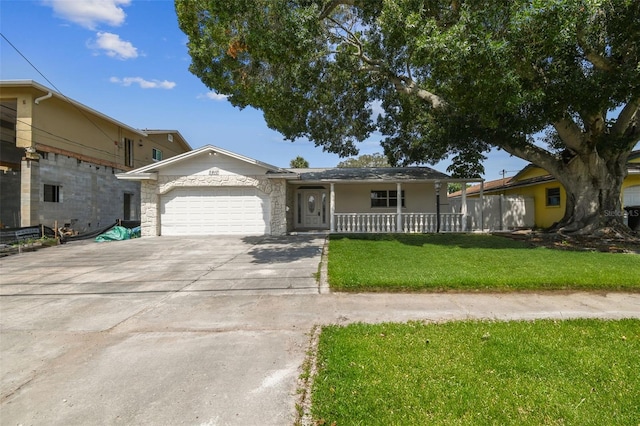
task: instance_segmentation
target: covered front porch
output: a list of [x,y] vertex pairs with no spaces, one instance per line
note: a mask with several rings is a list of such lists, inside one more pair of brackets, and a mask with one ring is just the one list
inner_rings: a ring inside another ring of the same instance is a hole
[[[409,168],[329,169],[300,169],[298,179],[288,181],[287,196],[289,232],[320,230],[335,233],[416,233],[469,232],[466,207],[466,182],[479,180],[458,180],[426,167]],[[448,203],[447,192],[448,182],[461,182],[464,194],[460,210],[455,212]]]

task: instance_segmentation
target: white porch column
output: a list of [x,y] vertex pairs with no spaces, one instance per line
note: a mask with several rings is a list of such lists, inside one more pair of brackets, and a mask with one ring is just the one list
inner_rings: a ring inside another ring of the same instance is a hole
[[467,209],[466,188],[466,182],[462,182],[461,189],[461,203],[462,225],[462,231],[464,232],[466,231],[467,219]]
[[330,187],[330,231],[331,233],[335,232],[335,184],[331,182]]
[[397,195],[397,209],[396,214],[397,212],[396,223],[396,232],[402,232],[402,191],[402,187],[400,182],[399,181],[396,185]]
[[481,231],[484,231],[484,215],[485,207],[483,194],[484,190],[484,180],[482,180],[480,186],[480,227]]

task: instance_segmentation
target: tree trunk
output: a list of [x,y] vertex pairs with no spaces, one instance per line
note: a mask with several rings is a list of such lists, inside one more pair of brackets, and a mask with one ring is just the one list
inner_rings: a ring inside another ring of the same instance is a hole
[[620,234],[627,234],[628,230],[623,223],[623,213],[621,199],[621,185],[627,174],[627,167],[626,162],[628,155],[615,155],[611,158],[604,158],[595,151],[589,154],[576,156],[561,167],[553,174],[563,186],[566,192],[566,207],[563,219],[552,228],[558,232],[582,235],[598,235],[615,233]]

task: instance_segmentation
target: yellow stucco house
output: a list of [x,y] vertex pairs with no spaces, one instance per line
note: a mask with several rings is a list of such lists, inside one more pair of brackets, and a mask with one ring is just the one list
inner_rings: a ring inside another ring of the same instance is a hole
[[[566,193],[562,185],[545,170],[532,164],[529,164],[512,177],[505,178],[486,182],[482,185],[477,185],[467,188],[467,196],[472,199],[482,196],[516,196],[529,200],[533,200],[534,214],[534,226],[540,228],[546,228],[561,220],[565,213],[566,201]],[[635,151],[629,156],[628,169],[628,175],[622,184],[622,203],[624,207],[640,206],[640,151]],[[461,192],[459,191],[448,195],[454,199],[460,197]]]

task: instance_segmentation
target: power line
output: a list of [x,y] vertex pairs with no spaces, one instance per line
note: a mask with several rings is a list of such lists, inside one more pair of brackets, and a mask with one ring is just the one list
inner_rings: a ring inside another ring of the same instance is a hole
[[42,129],[18,119],[15,121],[30,127],[35,130],[45,133],[53,137],[70,144],[79,146],[80,147],[89,149],[107,154],[111,156],[115,155],[115,153],[83,144],[83,143],[75,141],[60,135],[55,134],[46,130]]
[[1,32],[0,31],[0,35],[25,61],[37,72],[55,89],[62,94],[58,88],[41,72],[39,70],[18,48],[9,41],[7,37]]
[[[113,139],[96,123],[79,107],[69,98],[58,89],[55,84],[48,79],[17,47],[11,43],[5,35],[0,31],[0,35],[23,59],[55,89],[63,98],[77,109],[82,115],[86,119],[94,126],[110,141]],[[82,145],[83,147],[86,145]]]

